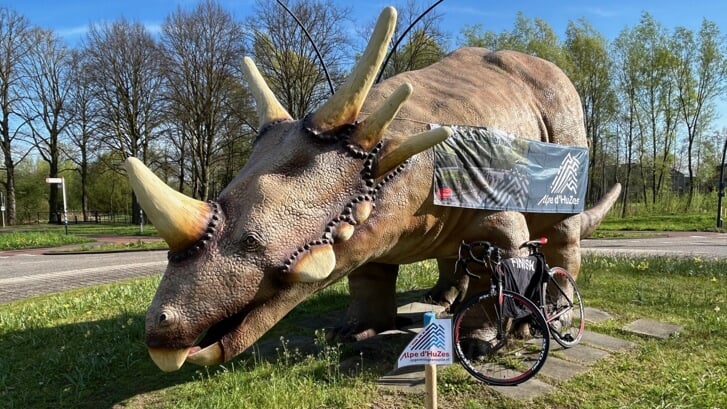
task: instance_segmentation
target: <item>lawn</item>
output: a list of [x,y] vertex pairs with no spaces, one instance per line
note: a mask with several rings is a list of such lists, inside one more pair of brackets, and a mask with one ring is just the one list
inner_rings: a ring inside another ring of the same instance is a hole
[[[303,302],[249,351],[223,366],[205,368],[186,365],[180,371],[169,374],[161,373],[148,358],[143,341],[144,312],[160,279],[159,275],[142,279],[66,292],[0,305],[0,348],[7,353],[0,362],[0,393],[5,408],[84,408],[115,407],[142,408],[422,408],[424,396],[396,394],[379,389],[374,380],[391,369],[406,340],[375,344],[327,345],[318,327],[334,321],[347,302],[345,282],[340,282]],[[725,284],[727,277],[727,260],[616,257],[586,256],[579,283],[586,305],[609,311],[614,319],[588,329],[630,340],[638,347],[597,363],[591,370],[557,386],[559,390],[534,403],[509,400],[478,384],[456,365],[440,369],[439,406],[449,408],[599,408],[604,407],[655,408],[724,408],[727,400],[727,326]],[[432,261],[406,266],[400,275],[399,292],[402,299],[415,299],[436,279]],[[644,339],[621,331],[622,326],[638,318],[651,318],[685,326],[678,336],[667,340]]]
[[156,229],[152,226],[145,226],[142,232],[139,226],[111,224],[75,224],[69,225],[67,234],[64,226],[52,225],[35,225],[14,227],[10,230],[0,230],[0,250],[15,250],[20,249],[54,247],[68,245],[80,245],[79,249],[91,250],[91,246],[82,246],[94,242],[93,236],[103,235],[124,236],[130,236],[130,242],[134,242],[134,238],[142,236],[151,237],[158,235]]
[[622,219],[616,216],[612,212],[606,218],[599,227],[597,234],[604,234],[605,232],[622,231],[646,231],[653,232],[676,231],[719,231],[716,227],[716,216],[711,214],[667,214],[645,215],[631,216]]

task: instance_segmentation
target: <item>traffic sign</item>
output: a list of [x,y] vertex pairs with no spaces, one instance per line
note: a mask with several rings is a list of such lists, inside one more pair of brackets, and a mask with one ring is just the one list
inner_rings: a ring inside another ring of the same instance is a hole
[[53,184],[61,184],[63,183],[63,179],[61,178],[50,178],[50,177],[45,179],[46,183]]

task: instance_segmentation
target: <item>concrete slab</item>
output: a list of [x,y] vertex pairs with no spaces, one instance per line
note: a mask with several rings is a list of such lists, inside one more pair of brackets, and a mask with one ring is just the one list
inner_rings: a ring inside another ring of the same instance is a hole
[[506,397],[521,401],[528,401],[552,392],[557,388],[536,378],[532,378],[529,380],[516,386],[488,386]]
[[549,355],[542,369],[538,373],[538,375],[543,375],[557,381],[565,381],[577,375],[584,373],[590,369],[586,366],[575,362],[565,360]]
[[608,351],[615,352],[631,349],[636,347],[636,344],[632,343],[632,342],[610,336],[589,331],[585,331],[581,343],[597,347]]
[[408,393],[421,393],[425,392],[425,380],[424,365],[418,365],[416,366],[410,366],[396,369],[379,378],[377,382],[380,387],[387,389],[396,390]]
[[596,361],[611,356],[609,352],[601,349],[595,348],[582,344],[577,345],[571,348],[565,349],[556,344],[550,348],[550,354],[554,357],[562,357],[566,360],[570,361],[574,361],[587,366],[593,365]]
[[401,327],[405,327],[408,329],[419,327],[419,331],[423,323],[423,316],[425,312],[434,312],[436,315],[445,310],[443,306],[436,305],[417,302],[413,302],[401,306],[397,308],[397,324]]
[[667,323],[646,319],[639,319],[625,326],[623,329],[630,332],[645,336],[658,338],[661,339],[665,339],[677,335],[683,328],[682,326],[673,324]]
[[[400,391],[406,393],[425,393],[425,378],[424,367],[421,365],[396,369],[378,379],[377,383],[381,388]],[[482,384],[483,387],[491,388],[501,394],[512,399],[523,401],[531,400],[549,393],[555,390],[555,387],[536,378],[533,378],[523,383],[515,386],[494,386]],[[546,369],[544,367],[540,373]]]
[[590,307],[584,307],[584,315],[586,322],[591,323],[600,323],[611,319],[613,317],[609,313],[602,310]]

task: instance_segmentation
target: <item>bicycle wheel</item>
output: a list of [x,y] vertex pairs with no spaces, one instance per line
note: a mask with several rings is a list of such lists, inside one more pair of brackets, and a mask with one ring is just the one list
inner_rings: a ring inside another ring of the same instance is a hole
[[560,267],[552,267],[550,271],[550,277],[546,283],[543,293],[545,297],[544,304],[544,312],[553,338],[564,348],[575,346],[581,339],[585,328],[584,309],[581,296],[575,281],[567,271]]
[[[465,369],[478,380],[493,385],[508,386],[520,384],[535,375],[545,362],[549,347],[549,333],[547,325],[538,307],[525,297],[509,291],[503,291],[503,300],[502,307],[498,308],[496,295],[481,293],[468,299],[458,308],[453,320],[453,341],[455,354]],[[498,332],[498,321],[501,325],[502,330]]]

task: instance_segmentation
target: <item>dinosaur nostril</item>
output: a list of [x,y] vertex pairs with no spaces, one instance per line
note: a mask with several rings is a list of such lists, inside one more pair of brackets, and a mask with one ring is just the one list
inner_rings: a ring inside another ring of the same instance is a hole
[[172,325],[179,320],[176,312],[167,310],[163,310],[159,315],[158,318],[158,325],[163,326]]

